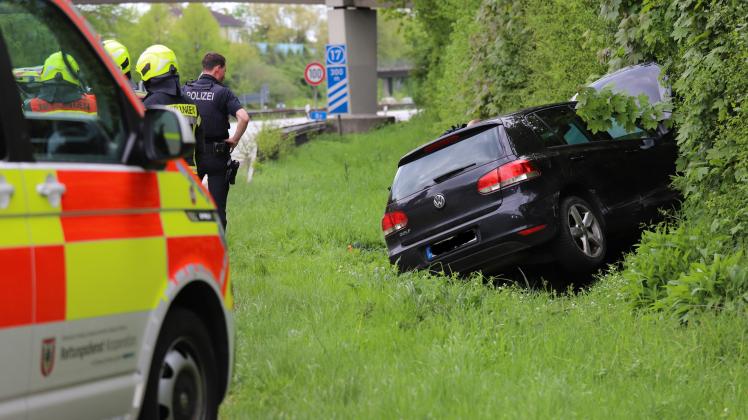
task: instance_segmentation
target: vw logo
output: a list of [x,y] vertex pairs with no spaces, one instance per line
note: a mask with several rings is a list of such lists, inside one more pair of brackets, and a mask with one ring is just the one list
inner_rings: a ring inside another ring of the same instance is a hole
[[434,196],[433,203],[436,208],[440,209],[444,207],[446,203],[446,199],[443,194],[438,194]]

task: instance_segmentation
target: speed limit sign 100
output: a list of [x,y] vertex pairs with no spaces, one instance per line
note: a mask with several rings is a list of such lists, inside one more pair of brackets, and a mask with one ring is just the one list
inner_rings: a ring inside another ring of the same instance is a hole
[[307,83],[313,86],[316,86],[322,83],[325,77],[325,70],[322,64],[316,62],[312,62],[307,65],[305,69],[304,76]]

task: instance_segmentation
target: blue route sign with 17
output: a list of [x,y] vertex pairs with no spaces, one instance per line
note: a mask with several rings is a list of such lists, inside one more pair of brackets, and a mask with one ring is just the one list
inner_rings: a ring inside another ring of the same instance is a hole
[[326,66],[335,65],[346,65],[346,44],[326,44]]
[[349,112],[349,102],[350,102],[346,60],[346,44],[329,44],[326,46],[327,80],[327,107],[329,115],[340,114],[345,114]]

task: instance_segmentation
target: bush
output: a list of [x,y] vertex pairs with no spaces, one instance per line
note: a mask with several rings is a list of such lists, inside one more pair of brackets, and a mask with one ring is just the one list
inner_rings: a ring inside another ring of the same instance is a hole
[[288,136],[284,136],[280,128],[265,125],[257,135],[256,140],[258,149],[257,156],[258,161],[263,162],[269,160],[275,160],[280,158],[288,153],[293,148],[294,144],[293,139]]
[[[487,117],[529,106],[569,99],[589,78],[631,64],[655,60],[662,65],[673,91],[673,119],[680,151],[675,185],[685,198],[678,220],[658,227],[644,236],[638,252],[627,257],[623,275],[628,281],[631,300],[639,307],[668,311],[684,319],[704,308],[745,309],[748,296],[745,269],[748,263],[742,250],[748,241],[748,95],[748,1],[646,0],[472,0],[460,6],[455,0],[423,0],[414,2],[410,38],[418,42],[415,48],[420,71],[416,72],[422,91],[419,97],[443,127],[475,117]],[[596,101],[588,90],[580,98],[593,106],[581,112],[602,128],[614,114],[628,124],[637,119],[652,127],[666,108],[622,98],[603,91],[604,102]]]
[[686,198],[677,222],[660,226],[643,237],[637,253],[628,257],[625,265],[630,295],[636,306],[670,312],[686,320],[695,313],[708,309],[745,311],[748,306],[748,259],[744,253],[748,237],[748,112],[745,93],[748,89],[748,67],[745,63],[748,52],[748,5],[744,2],[698,2],[690,0],[667,0],[652,2],[605,0],[602,11],[619,25],[611,63],[612,68],[652,60],[661,63],[673,90],[674,124],[678,131],[677,139],[680,151],[678,163],[679,176],[674,179],[674,184]]

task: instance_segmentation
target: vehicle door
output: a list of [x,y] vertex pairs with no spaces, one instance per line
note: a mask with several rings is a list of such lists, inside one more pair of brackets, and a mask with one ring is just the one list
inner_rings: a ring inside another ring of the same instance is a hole
[[13,98],[18,97],[4,43],[0,35],[0,91],[4,97],[0,104],[0,266],[2,270],[0,277],[0,419],[26,418],[26,395],[29,389],[29,369],[34,366],[31,349],[33,330],[33,257],[27,221],[27,206],[24,191],[23,177],[18,160],[29,154],[31,150],[23,150],[19,127],[13,125],[14,121],[10,116],[15,115],[16,119],[20,116],[20,110]]
[[556,163],[562,168],[564,180],[567,184],[584,187],[591,191],[599,203],[607,222],[613,225],[624,224],[637,217],[639,197],[637,191],[636,181],[632,182],[631,173],[636,171],[638,163],[632,163],[629,157],[631,150],[637,148],[632,144],[622,142],[602,141],[601,136],[595,136],[587,128],[586,124],[580,119],[569,105],[562,105],[538,111],[534,114],[543,124],[530,124],[546,145],[547,151],[557,159]]
[[12,68],[39,68],[37,81],[22,86],[19,80],[15,107],[24,110],[12,124],[24,128],[33,153],[21,163],[27,203],[34,262],[33,331],[30,351],[25,352],[31,359],[28,405],[29,418],[111,418],[131,414],[138,377],[136,366],[150,309],[156,305],[166,286],[166,246],[159,214],[160,203],[157,174],[122,162],[136,130],[137,113],[106,66],[79,27],[59,7],[73,8],[69,3],[30,1],[7,1],[0,3],[0,23]]
[[618,148],[624,150],[631,181],[635,186],[634,194],[638,199],[639,211],[653,216],[658,206],[674,198],[674,192],[669,188],[670,177],[675,171],[675,161],[677,157],[677,149],[671,135],[661,136],[653,131],[649,131],[637,126],[628,130],[612,119],[610,128],[595,134],[602,141],[615,142]]

